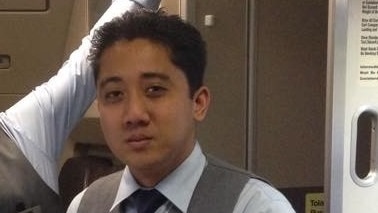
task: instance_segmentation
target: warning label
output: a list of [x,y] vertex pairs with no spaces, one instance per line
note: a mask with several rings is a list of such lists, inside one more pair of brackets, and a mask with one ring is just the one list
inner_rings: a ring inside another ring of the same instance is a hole
[[359,77],[359,81],[366,85],[378,85],[378,0],[361,0],[361,16],[360,47],[360,56]]

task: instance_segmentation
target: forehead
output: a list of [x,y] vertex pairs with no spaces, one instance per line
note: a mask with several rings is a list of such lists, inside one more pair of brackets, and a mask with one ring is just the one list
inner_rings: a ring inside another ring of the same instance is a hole
[[173,65],[170,59],[169,53],[167,48],[160,44],[146,39],[135,39],[130,41],[124,40],[118,41],[109,47],[105,49],[100,59],[99,67],[100,73],[114,71],[121,69],[124,71],[131,70],[143,70],[150,69],[158,67],[162,67],[173,66]]
[[101,82],[107,79],[117,77],[124,80],[137,78],[150,79],[153,77],[157,78],[176,78],[178,74],[184,76],[183,72],[171,62],[169,49],[161,44],[145,39],[135,39],[130,41],[126,40],[118,41],[111,46],[105,49],[99,61],[99,74],[97,83],[101,84]]
[[166,60],[170,61],[170,52],[169,48],[160,43],[147,39],[141,38],[137,38],[132,40],[125,40],[125,39],[117,41],[108,47],[104,49],[104,50],[100,58],[100,65],[107,62],[103,60],[109,60],[113,61],[118,59],[122,59],[124,61],[128,61],[138,59],[162,60]]

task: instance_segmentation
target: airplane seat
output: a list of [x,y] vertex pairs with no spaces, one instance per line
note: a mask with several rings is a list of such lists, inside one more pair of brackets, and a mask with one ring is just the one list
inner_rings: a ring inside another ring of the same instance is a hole
[[115,165],[111,159],[105,157],[93,156],[75,156],[68,159],[63,165],[60,172],[59,177],[59,183],[60,193],[65,210],[67,209],[70,203],[75,196],[97,179],[103,176],[107,175],[123,168],[118,165]]

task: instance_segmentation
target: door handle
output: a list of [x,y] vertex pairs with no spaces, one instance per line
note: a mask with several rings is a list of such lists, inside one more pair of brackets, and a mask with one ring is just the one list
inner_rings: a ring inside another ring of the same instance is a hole
[[365,187],[370,186],[376,183],[377,179],[377,172],[378,148],[377,144],[378,136],[378,109],[374,107],[370,106],[363,106],[353,115],[352,123],[350,157],[350,170],[351,176],[353,180],[357,185]]
[[0,55],[0,69],[9,69],[11,64],[11,59],[9,55],[1,54]]

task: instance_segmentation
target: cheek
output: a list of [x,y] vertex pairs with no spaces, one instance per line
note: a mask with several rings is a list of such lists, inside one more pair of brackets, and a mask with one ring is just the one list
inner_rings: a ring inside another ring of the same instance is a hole
[[110,109],[104,110],[103,108],[99,108],[100,121],[101,127],[104,133],[104,135],[106,138],[110,131],[113,131],[117,129],[116,126],[120,124],[121,120],[120,121],[121,117],[122,116],[118,115],[117,110],[114,110]]
[[157,115],[161,120],[162,124],[161,125],[171,130],[173,134],[180,131],[181,130],[186,129],[189,124],[190,126],[193,119],[193,112],[190,104],[186,102],[186,104],[183,100],[182,102],[178,102],[168,105],[167,105],[161,109],[159,114]]
[[119,126],[119,121],[115,119],[119,119],[119,116],[118,118],[114,116],[111,112],[109,116],[107,113],[100,113],[100,123],[104,138],[108,146],[112,151],[116,157],[122,160],[122,155],[120,155],[119,150],[121,150],[119,146],[122,144],[118,142],[122,140],[122,131]]

